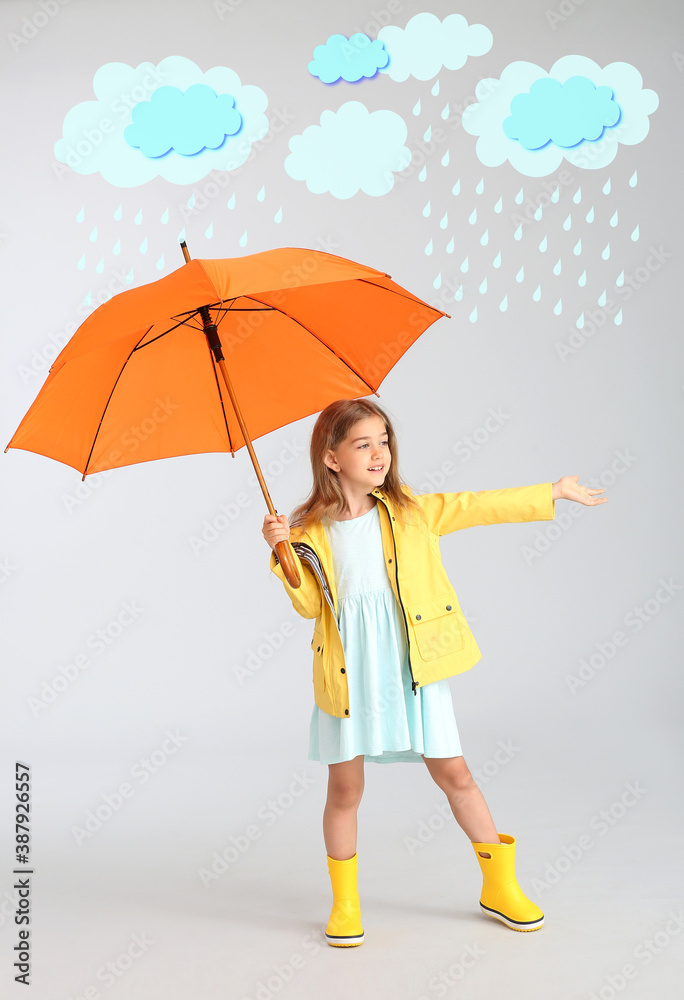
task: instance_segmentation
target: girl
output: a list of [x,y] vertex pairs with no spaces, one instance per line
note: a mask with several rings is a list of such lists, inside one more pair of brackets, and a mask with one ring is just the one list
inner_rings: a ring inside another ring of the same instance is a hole
[[[486,803],[464,760],[447,678],[471,668],[482,657],[440,559],[438,536],[473,525],[554,519],[556,499],[562,498],[593,506],[608,501],[578,483],[576,475],[532,486],[487,491],[415,495],[399,476],[396,439],[390,419],[375,403],[364,398],[336,400],[321,412],[313,429],[310,450],[314,486],[307,500],[293,511],[291,524],[284,515],[265,515],[262,533],[272,549],[271,569],[282,581],[297,613],[316,622],[312,641],[314,702],[309,735],[309,758],[329,765],[328,793],[322,822],[334,902],[325,935],[331,946],[359,946],[364,940],[357,884],[357,812],[364,787],[364,762],[424,761],[433,779],[446,795],[455,818],[472,843],[483,875],[480,910],[517,931],[535,931],[543,925],[543,913],[521,890],[514,875],[515,837],[498,832]],[[301,584],[295,590],[288,584],[274,547],[290,537]]]

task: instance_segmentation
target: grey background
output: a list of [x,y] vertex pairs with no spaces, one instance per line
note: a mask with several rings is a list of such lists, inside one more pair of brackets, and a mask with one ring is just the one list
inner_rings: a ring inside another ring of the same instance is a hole
[[[92,74],[106,61],[137,63],[182,53],[205,69],[224,64],[268,94],[269,109],[286,108],[293,119],[232,182],[235,209],[221,195],[185,226],[192,256],[228,257],[277,245],[318,247],[377,267],[453,315],[429,329],[385,378],[379,399],[396,425],[401,473],[418,492],[494,489],[579,475],[581,484],[604,486],[610,502],[594,509],[558,500],[555,523],[492,526],[444,537],[441,555],[484,656],[472,670],[449,680],[465,754],[501,831],[516,836],[519,884],[546,912],[542,933],[518,935],[479,914],[480,873],[470,846],[424,767],[368,767],[359,817],[359,884],[366,941],[362,949],[329,949],[322,937],[332,901],[321,826],[328,768],[306,758],[311,707],[310,623],[296,616],[270,566],[261,527],[266,508],[247,453],[191,456],[132,466],[82,481],[75,469],[14,449],[2,458],[2,625],[0,956],[3,994],[13,996],[13,761],[29,762],[33,776],[32,991],[40,1000],[87,996],[151,997],[382,996],[437,996],[433,978],[460,961],[467,944],[481,955],[442,995],[579,998],[616,993],[626,962],[635,970],[626,995],[675,997],[683,965],[670,914],[682,914],[681,821],[681,463],[677,461],[684,389],[680,330],[682,21],[679,3],[586,0],[553,29],[544,3],[402,3],[396,24],[427,8],[442,18],[455,10],[493,30],[492,50],[439,80],[395,82],[389,78],[325,87],[306,72],[314,47],[333,33],[366,29],[375,16],[365,2],[330,5],[244,0],[221,20],[210,3],[70,1],[17,53],[6,38],[38,4],[1,3],[4,161],[0,251],[3,273],[2,431],[6,444],[43,383],[49,363],[32,378],[21,373],[77,315],[78,305],[132,266],[137,285],[180,266],[181,205],[204,183],[179,187],[158,179],[137,188],[115,189],[97,175],[55,177],[53,149],[68,108],[92,97]],[[575,170],[553,205],[514,242],[515,193],[535,198],[553,178],[524,178],[508,166],[484,168],[458,122],[448,133],[449,169],[429,158],[426,182],[410,175],[384,197],[314,195],[283,171],[289,138],[350,98],[403,115],[413,147],[447,100],[457,105],[516,58],[546,67],[568,52],[633,63],[660,98],[647,138],[598,171]],[[308,447],[315,414],[255,441],[276,509],[288,513],[310,490]],[[621,327],[609,318],[568,362],[554,348],[619,275],[645,266],[653,247],[667,255],[625,303]],[[72,830],[126,780],[135,793],[79,846]],[[38,716],[28,702],[81,652],[91,664]],[[620,629],[628,639],[573,695],[566,680]],[[255,825],[261,835],[206,888],[198,872]],[[122,239],[121,257],[106,256],[104,273],[75,268],[95,224],[104,247]],[[139,617],[99,654],[88,637],[115,620],[125,602],[138,602]],[[161,747],[170,730],[181,744],[143,784],[130,771]],[[227,503],[241,512],[199,553],[190,543]],[[596,222],[561,229],[580,183],[583,207],[596,203]],[[491,227],[488,247],[466,220],[476,203]],[[648,619],[637,633],[624,620],[649,601]],[[149,943],[138,958],[123,959],[136,933]],[[629,783],[643,789],[634,805],[617,807]],[[497,430],[483,431],[491,409],[505,415]],[[271,821],[262,807],[281,796],[281,815]],[[481,445],[464,460],[463,441],[475,432]],[[109,962],[119,963],[111,986],[97,973]],[[572,258],[578,232],[586,248],[581,262]],[[447,207],[452,221],[446,235],[437,226]],[[234,668],[257,663],[242,684]],[[447,233],[455,235],[455,254],[444,252]],[[658,940],[650,961],[643,957],[647,940]],[[287,797],[298,775],[304,794]],[[412,115],[418,97],[430,112]]]

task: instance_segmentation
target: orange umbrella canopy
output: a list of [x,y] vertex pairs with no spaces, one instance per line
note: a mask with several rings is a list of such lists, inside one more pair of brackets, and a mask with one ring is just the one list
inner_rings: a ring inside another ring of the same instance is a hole
[[303,248],[278,248],[238,258],[193,260],[156,282],[122,292],[96,309],[81,325],[53,363],[45,383],[7,446],[35,452],[67,464],[85,475],[140,462],[200,452],[237,452],[246,442],[206,337],[200,309],[206,306],[219,335],[228,372],[250,440],[318,411],[336,398],[356,398],[373,393],[404,352],[439,317],[445,315],[392,281],[387,274],[341,257]]

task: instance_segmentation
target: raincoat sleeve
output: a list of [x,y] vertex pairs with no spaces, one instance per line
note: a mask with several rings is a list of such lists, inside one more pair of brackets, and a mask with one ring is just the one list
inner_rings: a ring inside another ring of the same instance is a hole
[[555,501],[552,496],[553,483],[548,482],[536,485],[490,490],[426,494],[419,498],[431,530],[439,536],[464,528],[481,525],[555,519]]
[[313,571],[308,564],[302,562],[294,548],[291,545],[294,560],[298,570],[301,583],[299,588],[293,589],[287,581],[282,567],[274,550],[271,551],[270,569],[282,582],[296,612],[301,616],[308,619],[318,618],[322,612],[322,595],[320,586]]

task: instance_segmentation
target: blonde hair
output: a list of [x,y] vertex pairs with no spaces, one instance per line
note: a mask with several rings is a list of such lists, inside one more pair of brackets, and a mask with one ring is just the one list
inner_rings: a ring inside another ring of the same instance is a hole
[[375,402],[364,399],[340,399],[328,405],[319,415],[313,428],[310,446],[310,456],[313,479],[311,492],[304,502],[294,508],[288,520],[294,534],[307,530],[314,523],[321,522],[326,525],[332,519],[336,519],[346,510],[346,501],[336,474],[323,460],[329,450],[335,450],[349,435],[354,424],[369,417],[378,416],[384,421],[392,461],[381,488],[399,514],[403,513],[408,521],[412,509],[420,513],[427,527],[424,512],[415,499],[404,491],[404,487],[414,493],[413,489],[399,476],[399,471],[396,436],[391,422],[386,414]]

